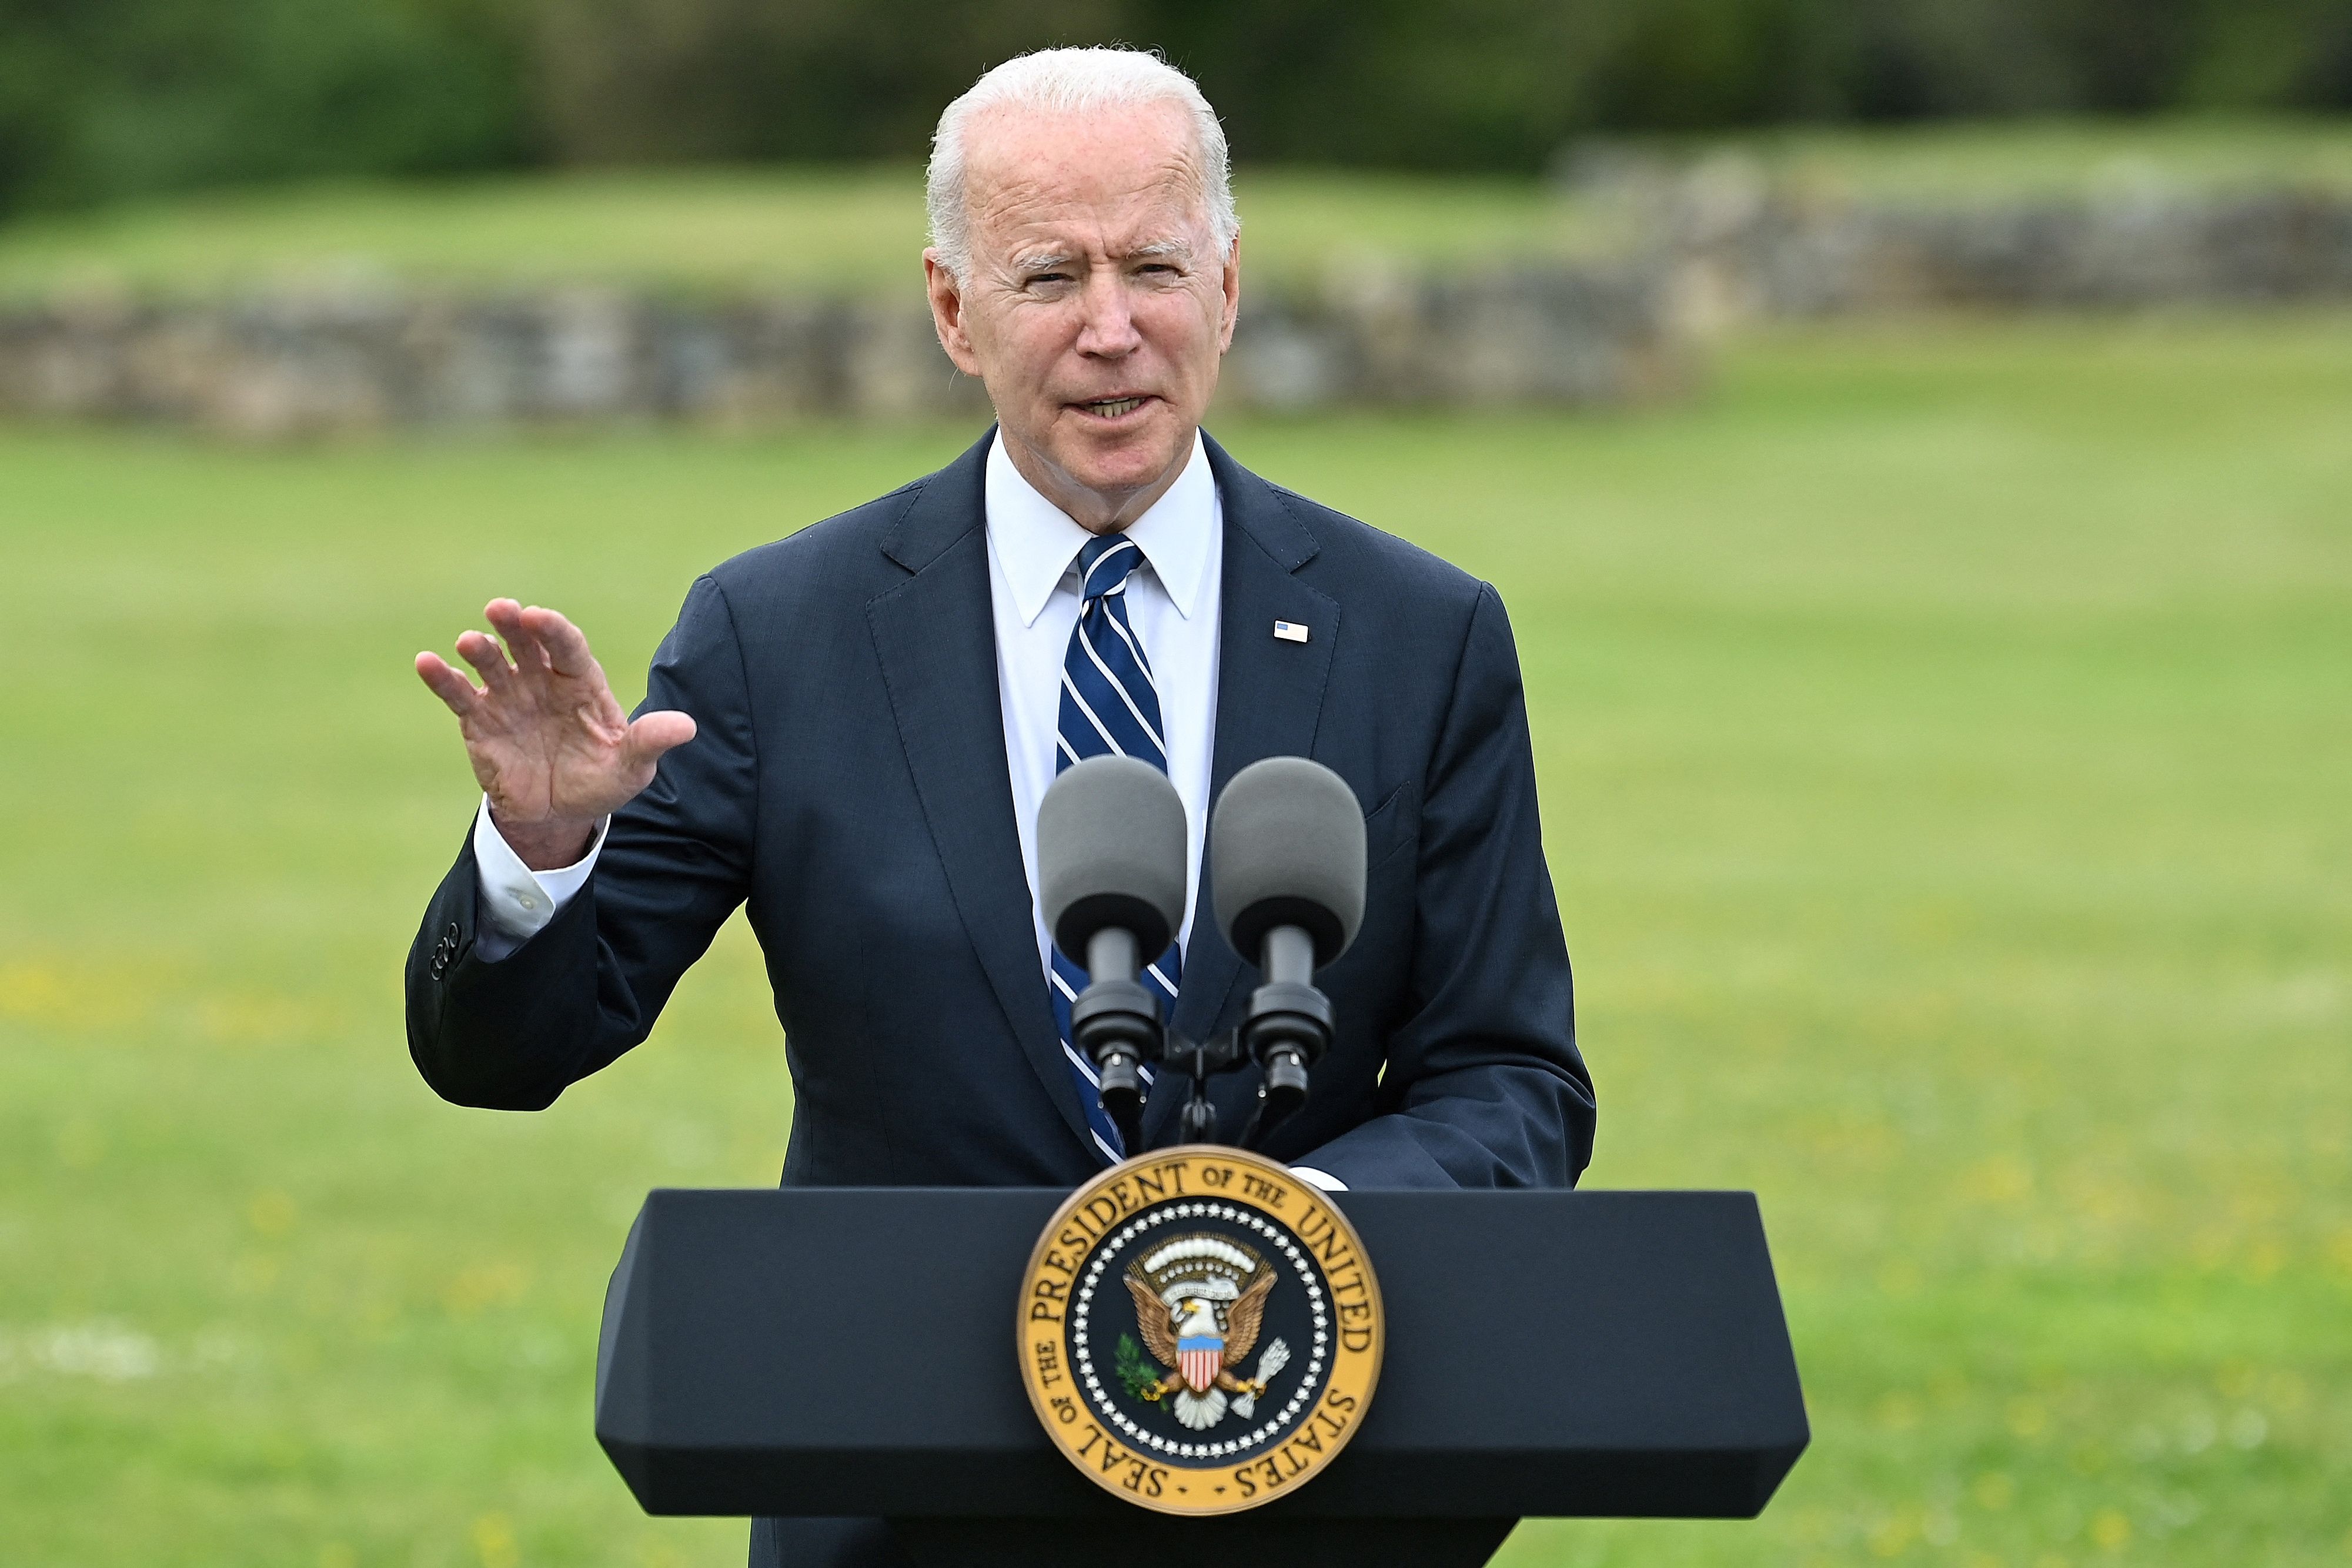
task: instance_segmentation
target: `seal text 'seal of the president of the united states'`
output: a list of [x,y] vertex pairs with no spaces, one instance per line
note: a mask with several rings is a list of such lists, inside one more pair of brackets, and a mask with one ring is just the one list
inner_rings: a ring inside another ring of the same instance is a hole
[[1022,1375],[1037,1415],[1058,1448],[1097,1484],[1142,1507],[1176,1514],[1215,1515],[1261,1506],[1314,1477],[1352,1437],[1367,1411],[1384,1353],[1384,1319],[1376,1276],[1353,1229],[1324,1193],[1281,1166],[1237,1149],[1196,1145],[1129,1159],[1072,1194],[1045,1229],[1024,1278],[1018,1327]]

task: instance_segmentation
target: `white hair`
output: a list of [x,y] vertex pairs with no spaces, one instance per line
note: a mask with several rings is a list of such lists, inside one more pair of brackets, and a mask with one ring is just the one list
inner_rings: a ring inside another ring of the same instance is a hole
[[935,131],[926,183],[930,244],[945,269],[961,283],[970,279],[971,257],[966,174],[966,129],[974,115],[1007,106],[1061,113],[1173,102],[1189,111],[1194,132],[1203,204],[1220,256],[1230,250],[1240,226],[1231,189],[1228,145],[1216,114],[1191,78],[1153,53],[1122,47],[1070,47],[1037,51],[1008,59],[989,70],[943,111]]

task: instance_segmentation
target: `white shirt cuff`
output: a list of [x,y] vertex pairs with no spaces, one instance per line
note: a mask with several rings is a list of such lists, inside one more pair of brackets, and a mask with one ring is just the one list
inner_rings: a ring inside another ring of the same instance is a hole
[[1342,1192],[1349,1190],[1345,1183],[1329,1174],[1316,1168],[1302,1166],[1291,1166],[1292,1174],[1325,1191]]
[[526,865],[495,826],[486,794],[478,809],[472,843],[478,864],[480,921],[476,938],[485,958],[493,961],[505,956],[545,926],[586,882],[598,858],[609,829],[610,817],[600,822],[586,852],[573,865],[541,873]]

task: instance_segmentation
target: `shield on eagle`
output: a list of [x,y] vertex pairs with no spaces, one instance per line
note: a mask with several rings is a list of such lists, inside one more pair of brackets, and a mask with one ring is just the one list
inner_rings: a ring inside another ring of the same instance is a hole
[[1178,1367],[1187,1385],[1196,1394],[1204,1394],[1212,1388],[1223,1364],[1223,1338],[1220,1335],[1191,1335],[1178,1340]]

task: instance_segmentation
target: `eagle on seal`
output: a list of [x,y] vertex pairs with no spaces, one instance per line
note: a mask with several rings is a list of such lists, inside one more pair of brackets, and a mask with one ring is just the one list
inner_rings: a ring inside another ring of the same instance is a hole
[[1215,1303],[1208,1295],[1178,1294],[1171,1303],[1131,1273],[1125,1281],[1135,1301],[1139,1333],[1151,1357],[1174,1369],[1140,1395],[1150,1402],[1172,1395],[1172,1408],[1180,1422],[1193,1429],[1204,1429],[1222,1420],[1232,1395],[1232,1407],[1245,1419],[1254,1413],[1255,1400],[1288,1356],[1279,1340],[1270,1346],[1255,1380],[1244,1380],[1233,1371],[1245,1361],[1259,1339],[1265,1299],[1275,1281],[1272,1272],[1264,1272],[1226,1305],[1222,1326]]

